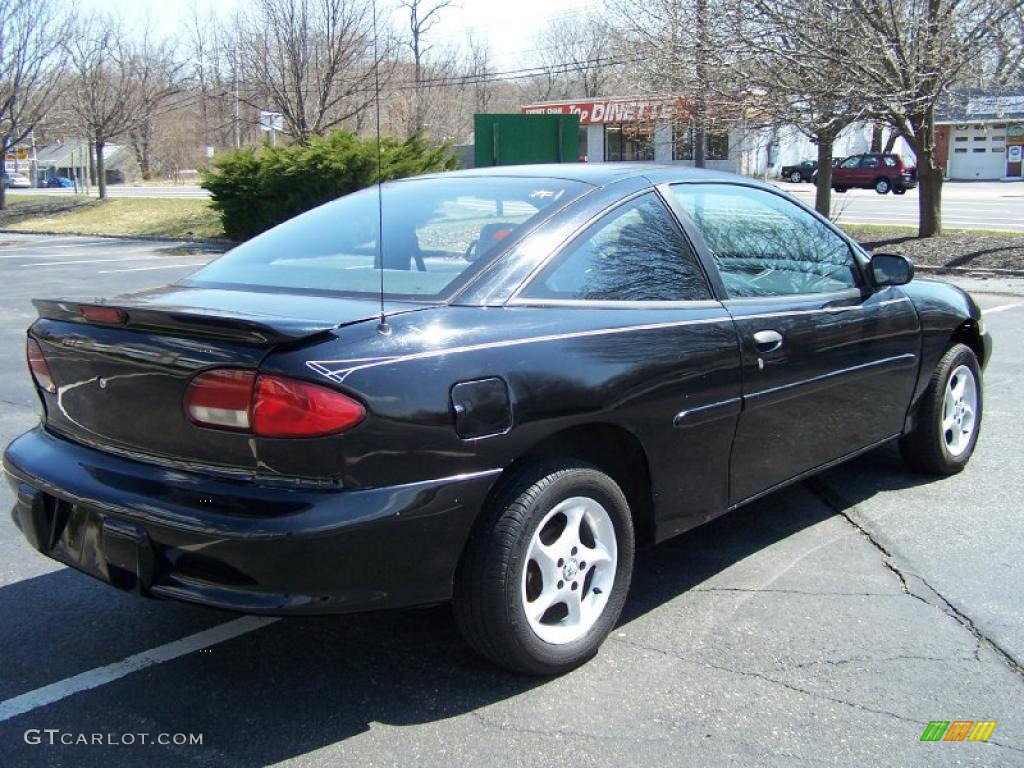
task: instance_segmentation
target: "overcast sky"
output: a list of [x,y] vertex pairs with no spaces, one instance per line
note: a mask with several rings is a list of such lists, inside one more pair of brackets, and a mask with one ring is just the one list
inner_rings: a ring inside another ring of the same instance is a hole
[[[578,17],[599,6],[599,0],[458,0],[456,6],[446,10],[439,25],[432,31],[432,39],[436,44],[464,41],[468,34],[485,37],[490,41],[498,67],[504,71],[525,65],[527,55],[536,48],[532,37],[548,21],[561,16]],[[110,10],[131,23],[140,25],[148,18],[154,25],[177,30],[191,16],[193,6],[202,9],[213,7],[228,15],[238,5],[244,5],[245,0],[79,0],[76,5],[87,9]],[[387,7],[396,8],[398,3],[379,0],[382,14]],[[397,14],[394,18],[396,25],[403,22]]]

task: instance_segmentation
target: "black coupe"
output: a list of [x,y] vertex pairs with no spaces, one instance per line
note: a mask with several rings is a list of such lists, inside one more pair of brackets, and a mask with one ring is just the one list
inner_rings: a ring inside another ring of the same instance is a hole
[[817,160],[806,160],[794,165],[784,166],[780,169],[779,176],[781,178],[796,183],[812,181],[816,173],[818,166]]
[[28,362],[42,404],[42,423],[7,447],[3,463],[16,491],[15,523],[38,551],[123,589],[250,613],[324,613],[453,602],[458,623],[472,647],[499,664],[534,675],[561,672],[591,657],[620,617],[638,545],[662,541],[786,484],[896,438],[911,467],[945,475],[962,469],[976,447],[982,415],[982,370],[991,349],[976,302],[955,286],[912,278],[912,265],[900,256],[868,254],[822,216],[769,185],[726,174],[639,165],[595,164],[484,169],[403,180],[338,199],[270,230],[167,288],[109,301],[41,300],[27,339]]

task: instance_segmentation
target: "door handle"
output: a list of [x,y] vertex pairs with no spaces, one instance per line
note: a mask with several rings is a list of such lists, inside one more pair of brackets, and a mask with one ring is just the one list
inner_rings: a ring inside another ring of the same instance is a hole
[[776,331],[772,330],[762,330],[754,333],[753,337],[755,345],[758,351],[762,353],[768,353],[773,352],[782,347],[783,341],[782,335]]

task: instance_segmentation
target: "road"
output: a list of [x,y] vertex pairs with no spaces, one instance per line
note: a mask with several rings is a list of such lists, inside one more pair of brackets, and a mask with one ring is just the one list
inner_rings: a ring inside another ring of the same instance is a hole
[[[108,185],[108,193],[109,197],[140,197],[163,198],[206,198],[210,195],[206,190],[196,185],[130,186],[132,185]],[[26,189],[12,190],[8,193],[15,197],[20,194],[31,195],[42,195],[59,197],[64,196],[75,196],[75,189],[61,188],[42,188],[40,189]],[[98,193],[95,187],[91,187],[89,191],[90,196],[97,197]]]
[[[966,228],[1024,232],[1024,183],[978,182],[948,182],[943,187],[943,223],[948,229]],[[879,195],[872,190],[854,190],[833,196],[833,218],[842,223],[879,224],[916,226],[918,219],[918,190],[911,190],[904,196]],[[139,197],[206,198],[209,193],[197,186],[149,186],[139,187],[111,185],[108,193],[113,197]],[[796,184],[776,180],[778,187],[813,205],[815,187],[806,183]],[[71,190],[59,189],[25,190],[30,194],[62,195],[74,194]]]
[[[1001,283],[979,283],[979,294],[997,351],[987,371],[984,427],[976,456],[964,474],[941,480],[909,475],[889,446],[641,554],[624,617],[596,660],[555,680],[521,679],[496,670],[474,657],[458,636],[448,609],[253,622],[206,608],[134,598],[48,560],[29,548],[4,512],[0,517],[0,744],[4,766],[145,764],[151,766],[503,765],[644,766],[717,765],[1024,765],[1024,606],[1018,594],[1024,580],[1019,509],[1024,448],[1019,376],[1024,367],[1024,291]],[[24,366],[24,329],[32,319],[31,296],[114,294],[176,279],[211,257],[170,244],[0,235],[3,324],[0,328],[0,445],[36,422],[36,402]],[[989,743],[921,743],[920,736],[930,720],[998,720]],[[129,734],[201,734],[202,745],[124,745]],[[60,745],[83,735],[110,743]],[[4,483],[0,507],[8,509],[13,497]]]
[[[982,182],[947,182],[943,187],[943,225],[948,229],[968,228],[1001,231],[1024,232],[1024,183]],[[840,223],[916,226],[918,221],[919,194],[917,188],[902,196],[877,194],[874,190],[852,189],[845,193],[832,195],[832,218]],[[809,205],[814,205],[815,188],[812,184],[775,181],[776,186],[794,195]]]

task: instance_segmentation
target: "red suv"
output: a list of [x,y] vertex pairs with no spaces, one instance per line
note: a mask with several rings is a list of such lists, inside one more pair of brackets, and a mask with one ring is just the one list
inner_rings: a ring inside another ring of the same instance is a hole
[[832,188],[837,192],[843,192],[852,187],[873,189],[880,194],[886,194],[891,191],[895,194],[900,195],[917,186],[916,168],[905,165],[899,155],[886,153],[866,153],[847,157],[832,171]]

